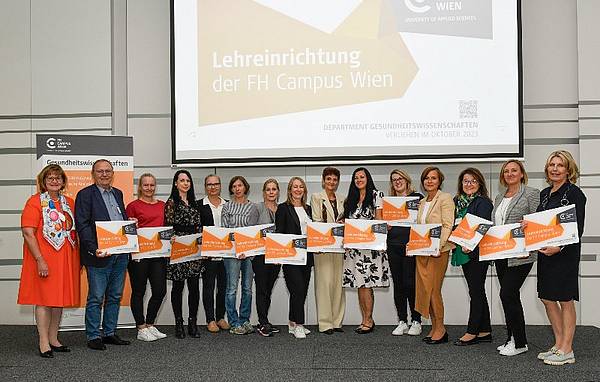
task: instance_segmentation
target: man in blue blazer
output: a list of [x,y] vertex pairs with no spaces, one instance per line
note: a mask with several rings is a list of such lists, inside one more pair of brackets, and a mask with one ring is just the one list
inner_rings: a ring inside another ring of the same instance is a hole
[[[105,344],[124,345],[131,343],[116,336],[116,330],[126,271],[129,259],[129,254],[111,255],[98,249],[95,221],[108,221],[127,220],[122,192],[112,186],[114,172],[112,164],[107,159],[99,159],[92,165],[92,177],[95,183],[83,189],[77,194],[75,204],[75,221],[80,243],[80,254],[81,264],[87,268],[88,294],[85,313],[85,326],[88,348],[95,350],[106,350]],[[104,330],[101,336],[100,326]],[[102,306],[104,306],[104,311],[102,316]]]

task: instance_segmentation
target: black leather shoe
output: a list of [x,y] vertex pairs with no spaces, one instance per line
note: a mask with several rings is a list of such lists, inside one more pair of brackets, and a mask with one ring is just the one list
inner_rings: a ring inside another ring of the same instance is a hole
[[334,330],[330,328],[331,329],[328,329],[320,333],[322,333],[327,335],[331,335],[334,334]]
[[446,332],[441,338],[436,340],[432,338],[432,339],[424,343],[431,345],[435,345],[445,343],[449,342],[448,341],[448,333]]
[[39,351],[39,353],[40,357],[45,358],[54,358],[53,351],[51,350],[49,350],[45,352]]
[[177,319],[176,318],[175,331],[175,337],[178,339],[184,339],[185,337],[185,332],[183,324],[183,319],[181,318]]
[[491,333],[484,336],[478,337],[477,336],[478,342],[487,343],[491,343],[493,338],[492,337]]
[[50,344],[50,346],[51,350],[55,352],[64,353],[71,352],[71,349],[68,347],[64,345],[58,346],[54,346]]
[[460,339],[456,340],[453,344],[456,346],[467,346],[477,344],[480,342],[477,336],[470,340],[464,340]]
[[344,333],[344,329],[341,327],[337,328],[334,328],[333,331],[339,333]]
[[431,337],[429,336],[425,336],[427,337],[423,337],[422,340],[423,342],[427,342],[431,341]]
[[357,330],[356,331],[357,334],[367,334],[373,332],[373,331],[375,327],[376,326],[374,322],[373,322],[372,326],[368,327],[370,326],[363,325]]
[[90,339],[87,343],[88,348],[92,349],[93,350],[106,350],[106,347],[103,342],[102,339],[98,338],[95,339],[91,340]]
[[198,328],[196,322],[196,318],[189,318],[188,321],[188,333],[189,337],[194,338],[198,338],[200,337]]
[[130,345],[130,341],[122,339],[115,334],[115,335],[110,336],[106,337],[103,337],[102,341],[104,344],[121,345]]

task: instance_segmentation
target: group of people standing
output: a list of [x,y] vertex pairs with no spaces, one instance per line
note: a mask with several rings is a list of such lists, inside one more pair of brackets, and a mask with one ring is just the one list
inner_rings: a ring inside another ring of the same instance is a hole
[[[221,198],[221,178],[213,174],[204,179],[206,197],[197,200],[191,173],[182,169],[175,173],[169,198],[165,203],[155,198],[156,178],[150,173],[139,177],[138,198],[125,208],[121,191],[112,187],[113,169],[108,160],[97,160],[92,167],[93,184],[78,193],[75,203],[61,193],[67,182],[65,172],[57,165],[48,165],[38,176],[39,192],[29,199],[23,211],[24,258],[18,303],[35,305],[40,355],[47,358],[70,349],[59,342],[58,335],[62,307],[79,305],[79,260],[87,271],[88,291],[85,319],[88,348],[106,350],[105,344],[123,345],[130,344],[115,333],[126,268],[131,280],[131,309],[137,325],[139,341],[153,341],[167,336],[153,325],[167,290],[167,279],[172,281],[171,296],[176,338],[199,337],[197,317],[200,299],[200,277],[203,285],[202,298],[209,333],[226,330],[238,336],[256,331],[267,338],[280,331],[268,319],[273,289],[282,267],[289,298],[288,332],[296,338],[305,338],[310,332],[305,326],[305,304],[313,266],[319,332],[330,335],[341,331],[345,309],[345,288],[357,288],[362,322],[353,331],[366,335],[375,329],[373,288],[388,287],[392,279],[394,300],[399,322],[392,335],[421,335],[421,317],[431,320],[431,329],[423,339],[426,344],[438,345],[449,341],[444,322],[443,282],[449,262],[462,267],[470,299],[468,324],[465,333],[453,343],[461,347],[493,340],[485,282],[490,262],[479,260],[478,247],[470,251],[447,241],[454,226],[468,213],[493,221],[496,225],[523,222],[524,215],[570,204],[575,204],[580,237],[583,232],[586,198],[576,184],[580,172],[570,153],[560,150],[550,154],[544,169],[549,186],[541,192],[527,185],[527,174],[521,161],[509,160],[502,165],[499,179],[503,189],[492,203],[484,177],[478,169],[469,167],[459,174],[455,196],[442,191],[445,176],[437,166],[423,169],[420,179],[422,194],[416,191],[411,178],[404,170],[393,170],[389,177],[389,196],[416,196],[420,199],[417,222],[441,224],[440,252],[435,256],[406,256],[410,228],[389,226],[386,251],[346,249],[345,253],[309,253],[306,265],[265,264],[264,256],[198,260],[170,265],[168,258],[132,260],[126,255],[110,255],[98,249],[95,230],[95,221],[133,219],[141,227],[172,226],[176,235],[199,234],[204,226],[239,227],[274,223],[277,233],[305,234],[307,221],[335,223],[347,219],[381,219],[384,193],[377,189],[369,171],[364,166],[354,170],[347,194],[337,192],[341,176],[338,169],[329,166],[322,171],[322,191],[309,196],[305,181],[299,177],[290,178],[280,204],[280,185],[276,179],[267,179],[262,187],[263,201],[257,204],[248,200],[250,185],[243,176],[234,176],[228,183],[229,201]],[[560,247],[545,247],[522,258],[495,261],[509,338],[497,348],[501,355],[512,356],[528,351],[520,289],[537,258],[538,262],[538,294],[544,305],[554,333],[554,345],[537,356],[547,364],[559,365],[575,362],[572,345],[575,328],[574,300],[578,300],[578,272],[581,247],[579,243]],[[256,328],[250,323],[253,280],[258,321]],[[184,324],[182,295],[186,284],[188,289],[187,334]],[[149,280],[152,294],[144,315],[143,300]],[[241,283],[241,301],[237,307],[237,292]]]

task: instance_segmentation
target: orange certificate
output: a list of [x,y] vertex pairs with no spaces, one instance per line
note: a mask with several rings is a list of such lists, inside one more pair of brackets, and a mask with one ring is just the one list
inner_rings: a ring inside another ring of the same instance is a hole
[[529,223],[525,229],[525,244],[528,251],[538,250],[538,249],[549,246],[559,246],[571,244],[579,242],[578,230],[575,205],[568,205],[527,215],[522,218]]
[[493,224],[491,221],[484,219],[472,214],[467,213],[453,231],[448,240],[458,245],[471,251],[473,251],[485,234]]
[[136,223],[132,221],[96,221],[96,229],[98,245],[98,249],[105,251],[110,254],[117,254],[138,252],[138,241]]
[[483,237],[479,244],[479,261],[486,261],[511,258],[525,257],[529,255],[525,249],[525,237],[520,223],[507,224],[491,227]]
[[248,256],[264,255],[265,251],[265,238],[268,233],[275,233],[275,224],[262,224],[246,227],[233,228],[234,241],[234,245],[236,257],[240,257],[240,255]]
[[202,252],[202,256],[207,257],[235,258],[235,252],[233,240],[233,234],[232,230],[233,229],[213,226],[203,226]]
[[302,235],[286,234],[272,233],[268,233],[265,242],[265,264],[306,265],[307,259],[307,241],[306,236]]
[[137,260],[146,258],[165,257],[169,257],[171,253],[171,245],[170,240],[173,235],[173,227],[146,227],[137,229],[138,238],[139,252],[132,254],[132,260]]
[[407,243],[406,252],[407,256],[432,256],[436,257],[439,256],[439,251],[441,232],[441,224],[415,224],[410,226],[409,242]]
[[388,224],[392,226],[407,226],[416,223],[419,205],[419,197],[415,196],[401,197],[386,197],[383,198],[383,207],[382,214],[383,220],[388,221]]
[[201,258],[201,252],[202,234],[195,234],[179,236],[176,236],[171,249],[170,263],[173,264],[188,262],[193,260],[197,260]]
[[344,248],[380,250],[387,250],[387,222],[380,220],[348,219],[345,219],[344,232]]
[[344,251],[343,245],[344,229],[344,224],[334,223],[308,222],[307,225],[307,250],[310,252],[336,252],[343,253]]

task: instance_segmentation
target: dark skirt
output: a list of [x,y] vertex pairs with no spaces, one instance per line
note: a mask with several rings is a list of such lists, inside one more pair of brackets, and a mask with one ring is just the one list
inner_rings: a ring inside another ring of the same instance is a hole
[[537,273],[537,282],[538,298],[551,301],[564,301],[579,300],[579,287],[578,283],[580,255],[580,243],[565,246],[562,251],[552,256],[547,256],[538,252]]

